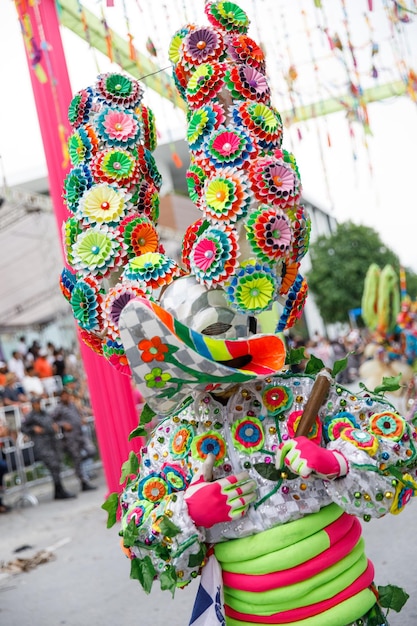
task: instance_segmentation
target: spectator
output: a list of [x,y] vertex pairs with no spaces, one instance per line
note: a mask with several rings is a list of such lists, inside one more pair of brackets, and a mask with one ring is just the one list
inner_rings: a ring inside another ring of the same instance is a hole
[[61,392],[59,405],[55,408],[52,414],[53,420],[61,427],[63,436],[61,441],[64,449],[73,460],[75,472],[80,481],[82,491],[96,490],[96,487],[90,483],[87,475],[83,468],[83,459],[86,458],[85,453],[84,434],[82,429],[83,423],[81,412],[73,401],[71,392],[64,388]]
[[48,353],[45,349],[41,349],[37,357],[34,361],[34,369],[37,374],[41,379],[51,377],[53,376],[53,368],[47,357],[48,357]]
[[33,365],[28,365],[26,369],[26,373],[24,378],[22,382],[22,386],[25,394],[28,397],[36,396],[37,397],[45,397],[44,388],[41,381],[39,377],[36,373]]
[[54,486],[54,499],[68,499],[77,497],[65,489],[61,481],[60,474],[61,460],[56,436],[59,431],[59,426],[53,420],[50,414],[41,408],[40,398],[36,397],[31,399],[32,409],[22,424],[21,429],[24,434],[30,437],[34,444],[34,452],[35,460],[40,461],[47,467],[51,474]]
[[12,372],[6,373],[6,382],[3,390],[2,395],[4,406],[17,405],[28,402],[28,399],[24,393],[22,387],[18,383],[16,375]]
[[[2,454],[2,441],[0,441],[0,514],[6,513],[10,511],[10,507],[3,504],[3,496],[4,484],[3,486],[4,477],[8,471],[8,467],[6,462]],[[7,426],[2,421],[0,424],[0,440],[8,436],[8,431]]]
[[28,351],[28,347],[26,343],[26,339],[25,336],[20,336],[19,339],[17,347],[17,351],[21,354],[24,362]]
[[58,376],[63,379],[65,372],[65,360],[63,351],[62,347],[54,351],[53,364],[54,375]]
[[19,351],[16,350],[12,352],[12,356],[9,360],[7,364],[9,372],[14,373],[20,383],[23,379],[25,374],[25,366],[23,358]]
[[4,387],[5,385],[6,379],[6,375],[8,372],[7,364],[3,361],[0,361],[0,387]]

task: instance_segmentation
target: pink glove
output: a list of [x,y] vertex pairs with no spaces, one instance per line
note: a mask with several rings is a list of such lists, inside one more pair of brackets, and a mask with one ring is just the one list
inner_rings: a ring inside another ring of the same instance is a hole
[[281,469],[285,464],[289,469],[303,478],[307,478],[314,472],[318,477],[330,480],[347,475],[348,471],[348,464],[346,459],[340,452],[336,451],[328,450],[319,446],[304,436],[297,437],[299,438],[289,440],[280,445],[276,458],[276,465],[277,469]]
[[209,528],[215,524],[230,521],[242,517],[246,513],[250,503],[256,499],[256,483],[249,476],[247,472],[243,472],[210,482],[212,478],[212,474],[215,458],[214,454],[209,454],[202,467],[201,471],[196,475],[185,493],[185,501],[188,507],[189,515],[197,526]]

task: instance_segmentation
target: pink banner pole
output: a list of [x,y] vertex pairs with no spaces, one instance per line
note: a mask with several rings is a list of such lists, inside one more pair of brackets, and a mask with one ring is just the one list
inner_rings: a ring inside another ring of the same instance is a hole
[[[61,230],[62,222],[69,217],[62,198],[63,181],[70,168],[66,147],[66,142],[71,130],[67,117],[68,107],[73,95],[70,84],[54,0],[15,0],[23,37],[48,170],[49,186],[57,224],[59,239],[62,245]],[[88,385],[101,458],[109,492],[119,492],[120,466],[128,458],[130,450],[139,450],[144,440],[135,439],[129,442],[128,435],[139,423],[129,378],[121,374],[102,357],[98,356],[80,340],[80,348]],[[57,272],[57,284],[60,277]]]

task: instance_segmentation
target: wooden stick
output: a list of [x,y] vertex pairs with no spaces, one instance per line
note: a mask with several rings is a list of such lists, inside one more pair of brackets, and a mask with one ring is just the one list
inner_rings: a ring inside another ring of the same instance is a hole
[[317,416],[319,410],[328,395],[333,378],[329,369],[325,368],[318,373],[302,415],[295,433],[295,437],[307,436]]

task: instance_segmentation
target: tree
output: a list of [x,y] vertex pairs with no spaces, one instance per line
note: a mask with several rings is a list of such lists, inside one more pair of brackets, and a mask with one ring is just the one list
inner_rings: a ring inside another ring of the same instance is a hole
[[314,294],[319,311],[325,323],[348,322],[348,310],[360,307],[366,273],[371,263],[377,263],[381,268],[390,263],[399,273],[399,260],[396,254],[387,247],[381,240],[378,233],[372,228],[355,224],[351,222],[338,223],[336,231],[329,236],[319,236],[315,242],[311,244],[310,253],[312,267],[307,273],[307,279],[310,291]]

